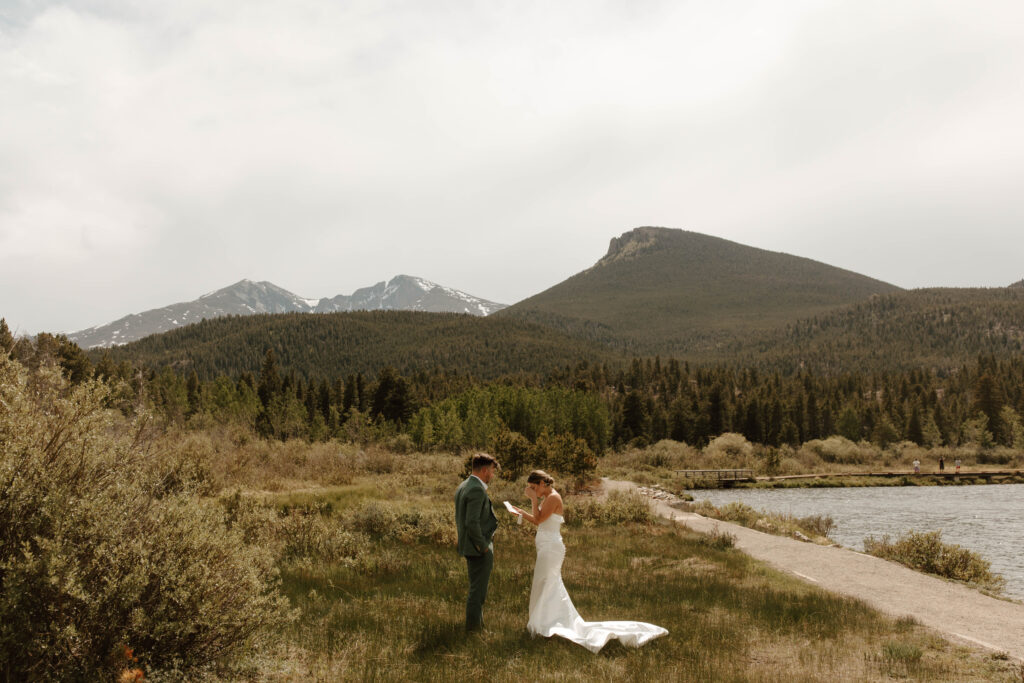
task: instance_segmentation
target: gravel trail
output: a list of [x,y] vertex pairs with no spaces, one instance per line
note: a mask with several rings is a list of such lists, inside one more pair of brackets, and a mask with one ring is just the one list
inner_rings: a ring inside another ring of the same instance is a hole
[[673,508],[666,496],[652,496],[652,491],[628,482],[605,479],[605,490],[638,489],[650,498],[657,513],[699,532],[726,531],[736,537],[736,547],[752,557],[832,592],[856,598],[885,613],[895,616],[910,616],[954,641],[959,641],[1006,653],[1020,661],[1024,661],[1024,605],[989,597],[971,588],[912,570],[896,563],[837,546],[824,546],[769,534],[727,522],[712,519]]

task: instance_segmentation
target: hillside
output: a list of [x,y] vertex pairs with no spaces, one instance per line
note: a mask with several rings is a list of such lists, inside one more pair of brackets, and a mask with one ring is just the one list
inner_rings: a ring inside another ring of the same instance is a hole
[[1001,357],[1020,354],[1024,349],[1024,287],[1000,288],[941,288],[913,290],[880,296],[818,316],[808,318],[774,331],[735,341],[705,356],[705,360],[720,360],[747,367],[769,367],[788,370],[804,367],[820,372],[928,369],[943,372],[974,362],[982,355]]
[[94,361],[107,352],[115,363],[125,360],[152,367],[169,365],[187,371],[194,369],[201,379],[258,371],[267,348],[273,348],[281,369],[307,379],[331,379],[358,372],[373,376],[386,364],[405,374],[436,369],[490,379],[513,372],[544,373],[561,366],[576,364],[582,357],[596,363],[617,357],[607,349],[528,322],[460,314],[395,311],[361,311],[352,313],[252,315],[212,319],[109,349],[89,352]]
[[640,227],[612,240],[607,255],[590,268],[495,315],[538,322],[583,338],[599,341],[639,353],[683,354],[709,351],[737,336],[778,328],[880,294],[896,293],[900,288],[858,274],[804,258],[759,249],[699,233],[663,228]]

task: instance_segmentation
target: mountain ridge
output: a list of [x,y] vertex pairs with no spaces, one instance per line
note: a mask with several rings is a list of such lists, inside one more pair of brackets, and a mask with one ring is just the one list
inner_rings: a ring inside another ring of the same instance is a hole
[[269,282],[245,279],[228,286],[203,295],[192,301],[181,302],[125,316],[109,323],[69,333],[67,337],[83,348],[107,347],[129,343],[150,335],[162,333],[207,319],[235,315],[286,313],[325,313],[362,310],[411,310],[415,311],[465,313],[484,316],[504,308],[504,304],[493,302],[415,276],[397,275],[390,280],[356,290],[353,294],[315,299],[302,297]]

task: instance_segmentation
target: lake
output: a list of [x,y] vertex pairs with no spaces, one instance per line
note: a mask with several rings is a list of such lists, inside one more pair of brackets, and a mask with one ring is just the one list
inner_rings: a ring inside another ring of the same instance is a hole
[[888,535],[893,538],[908,531],[942,531],[942,542],[968,548],[991,562],[992,571],[1003,576],[1006,581],[1004,595],[1024,601],[1024,484],[999,485],[790,489],[735,489],[692,491],[695,500],[707,499],[717,507],[732,502],[742,502],[757,510],[801,517],[816,515],[831,515],[837,525],[829,536],[841,545],[861,551],[864,537]]

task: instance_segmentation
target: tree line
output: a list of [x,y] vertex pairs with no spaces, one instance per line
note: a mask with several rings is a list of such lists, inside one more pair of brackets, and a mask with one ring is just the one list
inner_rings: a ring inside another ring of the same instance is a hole
[[673,358],[636,358],[621,364],[583,360],[541,373],[515,373],[488,380],[441,369],[403,373],[386,364],[374,375],[358,372],[332,378],[307,379],[281,366],[273,348],[266,349],[258,371],[201,379],[195,370],[139,367],[123,360],[115,364],[107,353],[94,366],[84,352],[64,337],[41,334],[34,341],[14,340],[0,320],[0,346],[27,365],[52,356],[73,382],[92,376],[120,381],[120,401],[151,406],[168,420],[198,426],[230,422],[246,425],[262,437],[282,439],[385,441],[405,450],[488,448],[499,440],[522,437],[531,447],[565,437],[587,458],[613,448],[644,445],[668,438],[701,447],[720,434],[733,431],[768,447],[797,444],[834,435],[884,446],[903,440],[926,446],[970,444],[1024,448],[1024,354],[1000,356],[988,354],[948,371],[918,369],[867,372],[817,373],[803,368],[787,373],[726,365],[698,366]]

